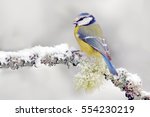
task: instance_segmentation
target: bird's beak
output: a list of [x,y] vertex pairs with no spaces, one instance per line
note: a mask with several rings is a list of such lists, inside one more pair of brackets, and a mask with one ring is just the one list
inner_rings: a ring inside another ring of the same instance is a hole
[[77,26],[77,22],[75,21],[72,23],[76,26]]
[[73,22],[74,25],[77,26],[77,22],[79,19],[80,18],[75,18]]
[[74,21],[73,24],[76,24],[76,21]]

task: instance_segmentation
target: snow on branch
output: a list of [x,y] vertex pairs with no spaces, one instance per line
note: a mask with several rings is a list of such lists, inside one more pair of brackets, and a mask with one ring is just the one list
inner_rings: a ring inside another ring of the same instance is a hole
[[64,64],[68,66],[69,68],[70,64],[71,64],[75,66],[79,63],[79,59],[81,56],[79,50],[73,50],[69,49],[68,45],[66,44],[62,44],[54,47],[45,47],[37,46],[30,49],[27,49],[21,50],[17,52],[6,52],[0,51],[0,68],[6,68],[17,69],[21,67],[29,67],[34,66],[36,67],[43,64],[44,65],[53,66],[57,64]]
[[108,69],[104,61],[102,60],[98,62],[95,58],[90,58],[83,56],[83,53],[78,50],[69,48],[67,44],[63,44],[53,47],[45,47],[37,46],[30,49],[26,49],[15,52],[8,52],[0,51],[0,69],[9,68],[13,70],[23,67],[40,67],[40,65],[55,66],[53,65],[62,64],[66,65],[69,67],[70,65],[79,67],[80,71],[77,75],[76,73],[75,79],[76,87],[79,89],[89,90],[90,89],[94,89],[100,86],[102,79],[109,80],[117,87],[121,89],[120,90],[125,92],[125,96],[130,100],[136,99],[149,100],[150,100],[150,93],[147,92],[142,89],[142,85],[141,80],[139,76],[135,74],[129,73],[126,69],[122,68],[117,69],[118,73],[118,76],[114,76],[110,74]]

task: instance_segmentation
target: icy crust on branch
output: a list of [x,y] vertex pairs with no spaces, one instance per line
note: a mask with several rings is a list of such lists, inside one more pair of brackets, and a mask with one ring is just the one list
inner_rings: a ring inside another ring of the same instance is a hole
[[70,50],[67,44],[60,44],[60,45],[53,47],[45,47],[37,46],[30,49],[26,49],[15,52],[6,52],[0,51],[0,68],[6,68],[17,69],[21,67],[33,66],[38,67],[36,66],[44,65],[53,66],[57,64],[65,64],[69,67],[71,64],[75,66],[78,64],[81,56],[79,52],[79,51],[71,49]]

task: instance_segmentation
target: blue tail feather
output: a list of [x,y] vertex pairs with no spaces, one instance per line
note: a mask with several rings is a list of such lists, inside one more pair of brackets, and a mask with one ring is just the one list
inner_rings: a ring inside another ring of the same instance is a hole
[[118,75],[118,74],[115,68],[111,62],[106,56],[102,54],[103,57],[107,65],[110,72],[111,73],[114,75]]

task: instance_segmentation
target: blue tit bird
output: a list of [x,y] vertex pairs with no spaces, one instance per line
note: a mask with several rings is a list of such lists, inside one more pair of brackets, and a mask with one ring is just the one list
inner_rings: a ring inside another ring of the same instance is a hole
[[111,62],[111,59],[108,47],[105,39],[104,38],[102,30],[99,25],[100,24],[97,24],[94,16],[88,13],[82,13],[76,17],[74,21],[75,26],[74,33],[76,39],[79,45],[81,50],[89,56],[99,57],[104,59],[105,63],[106,63],[111,74],[115,75],[119,75],[118,74],[115,68]]

